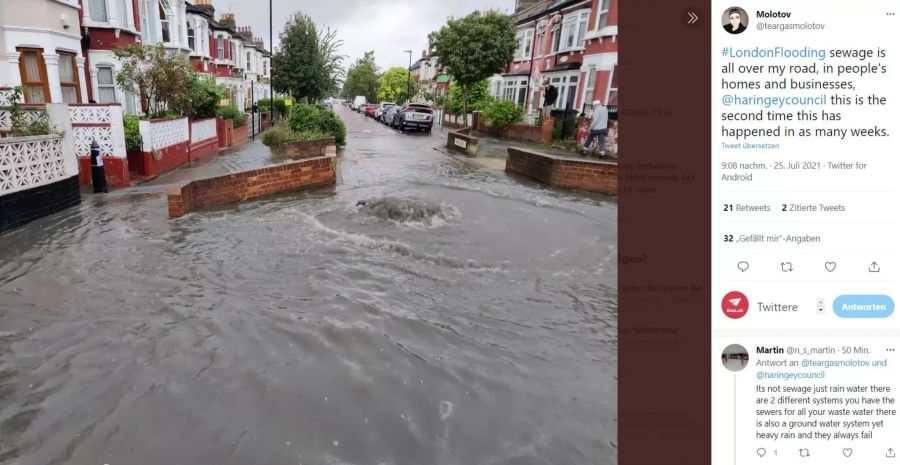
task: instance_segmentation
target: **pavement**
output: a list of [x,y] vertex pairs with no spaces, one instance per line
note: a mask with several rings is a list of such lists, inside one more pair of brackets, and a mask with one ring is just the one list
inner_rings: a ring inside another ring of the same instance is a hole
[[167,186],[185,183],[195,180],[219,176],[237,172],[256,169],[271,165],[283,163],[291,160],[271,161],[269,148],[262,144],[261,138],[257,136],[255,140],[251,140],[239,147],[226,149],[218,155],[206,160],[195,162],[191,164],[160,175],[148,181],[141,183],[141,187]]

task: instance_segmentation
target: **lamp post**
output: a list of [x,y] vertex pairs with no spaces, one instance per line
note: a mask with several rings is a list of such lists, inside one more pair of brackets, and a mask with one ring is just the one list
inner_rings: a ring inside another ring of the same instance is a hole
[[274,74],[274,58],[273,29],[272,0],[269,0],[270,16],[270,48],[269,77],[270,81],[269,85],[270,89],[270,127],[274,126],[274,109],[275,111],[274,100],[273,82]]
[[411,62],[412,50],[407,50],[403,52],[409,54],[408,80],[407,83],[407,103],[411,103]]

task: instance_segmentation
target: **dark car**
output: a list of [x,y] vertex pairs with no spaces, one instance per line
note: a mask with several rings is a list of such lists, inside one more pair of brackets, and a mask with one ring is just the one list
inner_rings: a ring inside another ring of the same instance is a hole
[[433,125],[433,112],[431,106],[426,104],[409,103],[404,105],[395,113],[391,122],[391,127],[400,129],[402,131],[411,128],[425,130],[430,132]]

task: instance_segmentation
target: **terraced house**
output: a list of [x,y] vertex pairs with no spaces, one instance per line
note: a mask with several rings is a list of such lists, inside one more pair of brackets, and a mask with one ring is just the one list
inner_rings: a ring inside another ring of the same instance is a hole
[[618,61],[618,15],[617,0],[518,0],[512,19],[516,25],[519,44],[513,60],[504,72],[491,78],[490,91],[493,96],[515,101],[524,106],[529,114],[536,115],[543,103],[542,84],[545,78],[558,88],[559,96],[553,108],[561,110],[567,109],[587,113],[592,101],[599,100],[608,106],[616,107],[618,98],[618,88],[616,72]]
[[120,103],[129,115],[143,112],[140,100],[131,89],[121,89],[114,80],[121,66],[112,51],[116,48],[135,44],[162,45],[168,52],[183,54],[190,59],[197,71],[214,76],[229,88],[229,98],[241,108],[269,95],[270,55],[261,38],[254,38],[249,28],[237,28],[233,14],[223,14],[217,22],[211,0],[44,0],[2,0],[0,4],[0,48],[5,53],[0,62],[0,87],[23,87],[25,103]]

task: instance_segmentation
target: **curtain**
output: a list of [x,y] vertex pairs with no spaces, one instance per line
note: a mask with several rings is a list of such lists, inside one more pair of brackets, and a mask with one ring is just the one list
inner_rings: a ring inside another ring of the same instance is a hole
[[41,81],[41,77],[39,63],[38,58],[36,52],[23,52],[23,56],[25,65],[26,75],[26,81],[32,82]]
[[70,83],[76,81],[74,70],[74,66],[73,57],[67,54],[60,54],[59,63],[59,74],[60,82]]
[[90,10],[90,15],[92,20],[99,22],[107,22],[107,13],[106,0],[89,0]]

